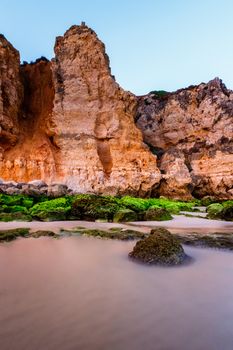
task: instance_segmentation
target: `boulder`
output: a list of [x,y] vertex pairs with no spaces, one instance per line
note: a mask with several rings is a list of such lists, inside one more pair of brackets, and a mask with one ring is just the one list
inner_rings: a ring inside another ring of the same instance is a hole
[[52,184],[52,185],[48,187],[48,189],[47,193],[49,197],[55,197],[53,198],[60,197],[67,195],[68,191],[68,187],[64,184]]
[[222,212],[220,214],[222,220],[231,221],[233,221],[233,202],[232,205],[229,205],[223,208]]
[[113,218],[113,222],[124,222],[137,221],[138,219],[137,212],[136,214],[133,210],[127,209],[120,209],[115,213]]
[[29,181],[28,184],[28,185],[32,185],[38,188],[45,187],[48,185],[44,182],[46,181],[40,180],[31,180],[33,181]]
[[169,231],[163,228],[157,228],[152,230],[151,229],[151,234],[147,237],[137,242],[133,249],[133,251],[129,253],[129,257],[141,262],[148,264],[152,264],[163,265],[167,266],[178,265],[184,262],[187,256],[184,251],[182,246],[177,238],[172,235]]
[[219,203],[212,203],[214,204],[210,204],[207,208],[207,218],[214,219],[221,219],[221,214],[223,210],[223,205],[222,205]]
[[162,221],[171,220],[172,218],[171,214],[165,209],[157,206],[153,206],[146,210],[146,211],[144,215],[144,220],[147,221]]

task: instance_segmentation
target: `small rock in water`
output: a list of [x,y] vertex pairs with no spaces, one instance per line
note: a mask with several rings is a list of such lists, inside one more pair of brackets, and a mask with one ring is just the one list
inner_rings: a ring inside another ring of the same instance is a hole
[[149,264],[153,264],[164,265],[168,266],[177,265],[183,263],[186,257],[187,257],[184,251],[182,246],[177,238],[172,235],[169,231],[163,228],[158,228],[151,230],[151,234],[147,237],[137,242],[132,252],[129,253],[129,257],[133,258],[139,261]]

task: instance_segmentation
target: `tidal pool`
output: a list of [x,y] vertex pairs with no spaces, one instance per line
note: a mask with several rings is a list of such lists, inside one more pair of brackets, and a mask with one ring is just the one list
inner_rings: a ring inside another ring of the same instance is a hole
[[137,264],[128,259],[128,253],[136,242],[112,241],[86,237],[69,237],[61,239],[42,238],[17,239],[15,242],[0,244],[0,350],[157,350],[233,350],[233,253],[215,250],[185,247],[186,252],[195,259],[192,263],[181,267],[165,268]]

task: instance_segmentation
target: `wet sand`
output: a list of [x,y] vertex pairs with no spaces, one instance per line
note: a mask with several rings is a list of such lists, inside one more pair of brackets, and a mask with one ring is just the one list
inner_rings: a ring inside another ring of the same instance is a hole
[[156,227],[164,227],[168,229],[173,233],[189,233],[194,232],[202,234],[218,232],[227,233],[233,233],[233,222],[222,221],[216,220],[212,220],[201,218],[191,217],[187,217],[183,215],[173,215],[173,220],[165,221],[151,221],[133,222],[125,224],[109,223],[94,222],[82,221],[64,221],[42,222],[37,221],[27,222],[19,222],[14,221],[10,222],[0,222],[0,229],[5,230],[3,229],[23,228],[21,227],[29,228],[33,231],[42,230],[49,230],[53,231],[58,234],[61,229],[72,229],[76,227],[81,226],[90,229],[98,229],[107,230],[113,227],[119,227],[127,229],[132,229],[132,227],[136,229],[141,232],[150,232],[151,228]]

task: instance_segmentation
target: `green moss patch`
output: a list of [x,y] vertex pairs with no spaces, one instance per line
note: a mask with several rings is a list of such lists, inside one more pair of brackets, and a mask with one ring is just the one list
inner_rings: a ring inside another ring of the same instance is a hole
[[172,218],[171,214],[166,209],[158,207],[160,206],[152,206],[146,211],[144,216],[144,220],[149,221],[162,221],[171,220]]
[[70,203],[68,199],[64,197],[54,199],[38,203],[31,208],[30,213],[31,216],[36,219],[44,221],[66,220],[71,210]]
[[29,229],[27,228],[18,228],[16,229],[4,230],[0,230],[0,242],[7,241],[11,241],[19,237],[24,237],[29,236]]

